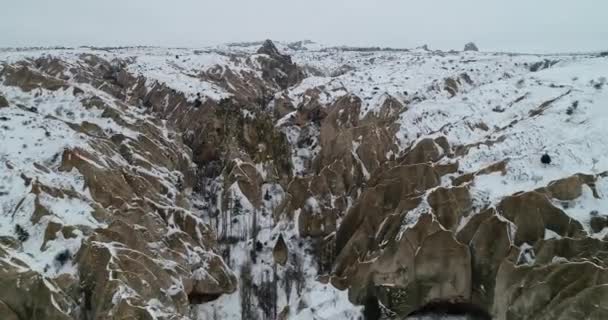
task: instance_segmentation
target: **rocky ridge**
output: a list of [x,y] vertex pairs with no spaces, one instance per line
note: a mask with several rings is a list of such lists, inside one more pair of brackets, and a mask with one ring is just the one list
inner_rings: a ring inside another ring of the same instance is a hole
[[[599,54],[545,56],[459,52],[320,49],[310,42],[286,45],[266,41],[260,45],[240,44],[199,50],[143,48],[0,51],[0,107],[2,184],[0,188],[0,260],[3,283],[9,288],[0,297],[0,312],[16,319],[32,319],[44,314],[50,319],[309,319],[405,318],[437,302],[469,304],[499,319],[604,319],[607,315],[606,269],[608,166],[605,132],[608,64]],[[539,163],[543,153],[552,153],[552,165]]]

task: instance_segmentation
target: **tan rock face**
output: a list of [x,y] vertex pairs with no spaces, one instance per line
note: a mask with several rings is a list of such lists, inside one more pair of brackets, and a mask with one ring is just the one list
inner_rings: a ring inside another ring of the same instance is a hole
[[472,201],[469,193],[467,187],[457,187],[455,188],[439,188],[430,193],[428,199],[429,203],[441,225],[447,229],[454,230],[458,225],[460,219],[469,215],[472,207]]
[[562,236],[569,237],[580,237],[586,235],[580,223],[572,219],[561,210],[553,205],[545,195],[537,192],[527,192],[508,197],[501,202],[498,207],[499,212],[506,218],[514,223],[517,228],[514,242],[518,245],[525,243],[534,243],[540,239],[544,239],[545,229],[551,230]]
[[590,223],[590,227],[593,232],[597,233],[601,232],[604,228],[608,227],[608,216],[593,216],[595,217],[591,217]]
[[4,84],[10,86],[18,87],[27,92],[37,88],[42,88],[47,90],[54,91],[67,88],[67,84],[62,80],[46,75],[34,70],[26,65],[15,65],[13,66],[7,66],[0,72],[0,76],[4,77]]
[[[471,274],[470,255],[468,247],[456,241],[451,233],[446,231],[438,231],[425,239],[416,255],[415,262],[415,275],[418,286],[419,298],[424,304],[434,300],[444,300],[459,299],[468,300],[471,293]],[[439,273],[436,271],[449,265],[449,270]]]
[[[235,291],[237,286],[236,276],[214,251],[216,245],[214,233],[201,219],[188,210],[190,205],[186,199],[196,180],[196,170],[190,149],[164,124],[147,116],[134,116],[131,109],[138,99],[148,94],[144,79],[131,75],[122,68],[94,56],[84,56],[81,65],[67,73],[72,66],[58,59],[40,59],[33,63],[5,66],[1,74],[4,85],[17,87],[26,94],[34,91],[39,99],[53,99],[54,95],[76,94],[74,104],[100,116],[98,122],[82,121],[66,122],[65,126],[79,136],[82,142],[73,147],[67,145],[54,156],[53,160],[32,164],[33,171],[21,175],[29,191],[15,208],[31,202],[32,211],[23,213],[29,223],[40,228],[40,252],[51,251],[59,240],[79,244],[49,262],[42,272],[55,268],[57,263],[70,263],[79,271],[74,274],[62,273],[45,275],[29,270],[26,262],[16,262],[0,267],[6,273],[2,275],[6,296],[0,296],[0,310],[9,308],[17,319],[71,319],[84,317],[94,319],[154,319],[149,307],[151,301],[158,301],[157,309],[175,318],[189,315],[190,304],[205,302]],[[62,201],[83,203],[91,209],[91,217],[78,223],[64,217],[70,214],[87,216],[87,212],[78,213],[51,204]],[[55,187],[45,175],[56,177],[77,177],[82,184],[79,188],[63,186]],[[119,100],[108,99],[106,95],[87,86],[69,91],[69,80],[92,84]],[[19,243],[35,236],[20,228]],[[184,95],[175,94],[171,101],[178,103]],[[55,132],[49,132],[45,138],[52,139]],[[114,125],[112,129],[103,126],[107,123]],[[8,253],[2,252],[2,257],[10,257]],[[43,110],[29,110],[35,114]],[[14,317],[7,311],[3,315]],[[151,96],[151,101],[161,97]]]
[[492,164],[476,172],[472,173],[467,173],[453,179],[452,181],[453,185],[458,186],[462,185],[462,184],[470,182],[474,180],[476,176],[489,174],[497,172],[501,173],[502,175],[506,174],[506,170],[508,159]]
[[284,240],[282,235],[280,235],[273,249],[273,256],[275,263],[280,264],[278,265],[284,266],[287,262],[289,253],[288,248]]
[[[287,279],[293,275],[298,296],[304,294],[301,250],[318,265],[318,280],[348,291],[349,300],[357,304],[378,300],[399,318],[430,304],[448,302],[466,303],[491,312],[496,319],[605,319],[607,242],[589,238],[581,225],[556,205],[574,204],[588,189],[601,201],[600,176],[579,174],[549,183],[542,188],[487,201],[478,187],[482,175],[509,175],[511,159],[489,156],[484,151],[509,140],[508,131],[519,119],[500,129],[495,123],[465,118],[447,125],[418,121],[432,115],[432,107],[416,103],[437,94],[442,99],[464,94],[475,82],[467,73],[454,74],[425,84],[426,93],[397,93],[366,97],[336,83],[358,71],[346,65],[333,71],[335,79],[318,86],[298,86],[307,73],[322,76],[333,72],[296,65],[289,56],[280,53],[272,42],[266,42],[256,54],[225,52],[221,58],[231,62],[188,71],[181,68],[179,60],[167,59],[168,68],[195,82],[214,87],[196,92],[135,73],[143,61],[121,55],[88,53],[66,61],[47,56],[1,67],[0,80],[12,89],[0,94],[0,108],[15,109],[48,119],[73,134],[71,143],[61,146],[54,157],[33,162],[30,169],[15,175],[26,191],[10,208],[22,225],[42,231],[35,244],[22,226],[11,236],[0,238],[0,284],[9,289],[0,293],[0,313],[8,319],[31,319],[43,314],[50,319],[156,319],[150,310],[151,304],[169,319],[189,318],[192,305],[210,302],[225,294],[236,293],[244,306],[242,318],[249,319],[252,305],[265,310],[267,319],[288,318],[309,308],[302,298],[297,308],[277,306],[277,283],[291,293]],[[251,277],[251,265],[230,266],[242,269],[239,282],[226,263],[235,263],[230,250],[251,239],[219,238],[201,218],[214,222],[232,206],[235,193],[252,207],[238,217],[229,216],[221,222],[256,240],[245,245],[250,254],[288,275],[260,284]],[[74,245],[65,256],[77,273],[30,271],[28,262],[8,253],[32,247],[47,255],[61,240]],[[61,97],[53,101],[79,110],[69,118],[21,105]],[[71,223],[52,201],[83,202],[85,220]],[[264,226],[280,237],[258,241],[257,216],[270,214]],[[608,221],[600,212],[590,218],[590,228],[598,238]],[[463,145],[449,145],[456,129],[475,132]],[[416,142],[407,148],[397,137],[400,125],[411,125],[413,134],[403,136]],[[0,163],[5,170],[23,170],[19,163]],[[267,192],[271,185],[280,189],[279,201]],[[471,165],[467,155],[479,156],[485,163]],[[403,123],[411,110],[419,117],[412,123]],[[36,143],[53,143],[54,131]],[[78,181],[73,186],[62,185],[64,179]],[[217,89],[223,98],[206,97]],[[479,102],[461,99],[472,107]],[[99,117],[79,119],[91,113]]]
[[281,54],[275,46],[270,40],[266,40],[263,45],[258,51],[258,54],[262,54],[267,56],[271,59],[264,57],[257,58],[263,67],[263,78],[267,80],[273,81],[278,84],[280,88],[284,89],[301,81],[304,77],[303,72],[291,61],[291,57]]
[[[459,219],[470,209],[470,200],[467,188],[437,189],[428,196],[429,209],[434,211],[439,220],[435,220],[431,214],[423,214],[418,218],[410,211],[420,205],[426,191],[437,186],[441,177],[432,163],[439,160],[450,147],[440,140],[442,148],[431,139],[420,142],[406,153],[397,164],[377,170],[368,182],[368,186],[362,193],[357,203],[348,211],[337,232],[336,245],[338,253],[334,270],[337,275],[345,277],[349,287],[349,295],[352,301],[363,303],[371,287],[383,304],[400,314],[406,315],[424,304],[439,299],[450,299],[469,300],[471,295],[471,260],[468,247],[456,240],[451,232],[442,231],[442,223],[446,229],[456,227]],[[418,219],[417,224],[403,233],[400,225],[411,219]],[[438,266],[447,264],[453,266],[454,273],[436,273]],[[403,292],[417,292],[413,296]]]
[[66,297],[53,280],[47,279],[33,271],[28,271],[25,263],[9,255],[11,254],[0,247],[0,284],[3,288],[0,292],[0,311],[4,319],[37,319],[42,318],[56,320],[67,320],[72,319],[76,316],[75,312],[76,302]]
[[[537,298],[530,296],[523,297],[521,291],[510,291],[521,285],[520,278],[506,279],[506,261],[512,261],[513,265],[525,263],[529,257],[536,257],[533,270],[540,270],[542,264],[551,265],[555,256],[559,256],[569,263],[584,262],[591,252],[603,251],[601,241],[585,240],[586,234],[580,223],[572,219],[562,210],[554,206],[551,199],[572,200],[581,196],[583,185],[588,185],[596,195],[594,177],[581,175],[550,183],[546,188],[505,197],[496,208],[479,209],[473,207],[473,200],[469,190],[478,175],[507,172],[508,159],[493,164],[476,172],[457,176],[458,162],[446,166],[459,151],[453,152],[446,140],[440,139],[422,139],[393,162],[373,174],[367,182],[367,186],[341,222],[336,237],[337,255],[333,269],[339,286],[348,288],[351,301],[361,304],[372,294],[386,307],[400,315],[406,315],[429,303],[444,301],[468,303],[494,314],[500,319],[527,319],[525,312],[537,313],[523,302]],[[565,238],[554,243],[545,241],[545,230],[550,230]],[[438,187],[442,175],[455,175],[451,183],[456,187]],[[517,254],[524,242],[535,247],[525,253]],[[564,317],[568,312],[565,307],[551,315]],[[517,310],[505,307],[514,302],[521,303]],[[583,311],[588,305],[582,303],[574,309]],[[571,282],[566,280],[556,286],[567,287]],[[523,285],[531,288],[533,282],[525,281]],[[405,228],[409,221],[418,222]],[[522,276],[532,271],[521,271]]]
[[0,108],[8,107],[9,105],[9,103],[5,97],[0,94]]
[[500,264],[504,258],[508,256],[512,246],[510,238],[511,231],[508,223],[501,220],[494,215],[481,222],[471,241],[469,246],[471,250],[472,262],[472,274],[473,292],[472,301],[487,308],[491,306],[494,300],[494,291],[497,271]]
[[226,188],[236,182],[243,193],[246,197],[256,208],[260,207],[262,199],[261,186],[263,183],[263,179],[255,167],[249,163],[237,163],[229,170],[228,177],[226,181]]
[[497,276],[495,301],[493,311],[497,319],[566,319],[574,317],[581,317],[585,319],[602,319],[608,315],[604,308],[598,308],[608,296],[605,289],[607,278],[605,270],[592,263],[565,263],[543,264],[531,266],[516,266],[510,261],[505,261],[500,266]]
[[15,312],[7,305],[3,302],[0,302],[0,314],[3,314],[6,320],[19,320],[19,318]]

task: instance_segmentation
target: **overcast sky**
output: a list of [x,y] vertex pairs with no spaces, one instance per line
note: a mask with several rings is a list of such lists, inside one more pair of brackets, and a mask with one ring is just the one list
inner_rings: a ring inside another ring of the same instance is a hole
[[228,42],[262,40],[268,38],[287,41],[309,39],[331,45],[352,45],[410,47],[426,44],[435,49],[461,49],[466,41],[475,41],[482,51],[550,52],[608,50],[608,1],[604,0],[297,0],[27,0],[0,0],[0,46],[95,45],[146,45],[198,47]]

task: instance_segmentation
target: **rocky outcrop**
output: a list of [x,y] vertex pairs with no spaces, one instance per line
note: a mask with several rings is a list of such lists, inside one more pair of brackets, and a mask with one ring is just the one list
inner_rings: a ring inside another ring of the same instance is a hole
[[531,65],[529,70],[532,72],[537,72],[551,67],[559,62],[559,60],[554,60],[544,59],[544,60],[536,62]]
[[67,297],[60,286],[56,282],[28,269],[27,264],[17,258],[12,256],[10,252],[0,246],[0,283],[3,289],[0,295],[0,311],[4,318],[17,320],[22,319],[35,319],[40,318],[56,320],[67,320],[76,318],[78,315],[76,300]]
[[601,232],[604,228],[608,227],[608,216],[604,215],[595,215],[597,216],[592,216],[590,220],[590,227],[593,232],[597,233]]
[[550,230],[564,237],[581,237],[585,235],[583,228],[579,222],[572,219],[557,207],[553,206],[547,197],[537,192],[528,192],[511,196],[504,199],[498,206],[498,210],[502,216],[514,223],[517,229],[515,236],[514,243],[520,245],[524,243],[533,244],[545,237],[545,230]]
[[470,43],[465,44],[464,49],[464,51],[479,51],[478,47],[472,42],[468,42]]
[[[99,83],[124,103],[100,97],[103,93],[92,88],[69,90],[74,84],[67,75],[70,65],[55,59],[41,59],[36,62],[5,66],[2,71],[3,84],[14,88],[13,92],[22,92],[18,100],[29,105],[17,108],[29,112],[29,122],[44,127],[54,126],[64,129],[43,131],[39,134],[50,142],[51,151],[56,134],[67,142],[47,158],[42,155],[38,162],[28,163],[29,159],[10,168],[9,175],[21,176],[27,191],[11,210],[19,213],[14,220],[18,241],[32,247],[39,243],[35,252],[19,253],[26,247],[18,247],[2,253],[2,259],[10,263],[0,268],[6,271],[2,278],[9,295],[0,298],[3,307],[12,311],[18,319],[46,318],[51,319],[67,319],[82,318],[109,319],[118,315],[123,318],[152,319],[160,312],[175,317],[188,315],[191,304],[205,302],[236,291],[237,278],[216,253],[215,234],[201,219],[193,214],[186,199],[194,186],[196,171],[190,151],[161,121],[133,114],[128,104],[134,97],[117,93],[128,85],[140,81],[124,72],[109,68],[102,79],[86,68],[73,71],[78,82]],[[39,269],[32,265],[37,263],[30,258],[21,262],[12,262],[12,255],[49,255],[55,258]],[[70,107],[65,115],[60,109],[48,109],[57,97],[62,97]],[[68,140],[65,132],[73,132],[82,142]],[[98,58],[94,66],[103,68],[108,65]],[[99,117],[83,118],[88,112]],[[65,241],[67,248],[57,247]],[[36,130],[29,135],[37,137]]]
[[584,240],[562,239],[541,242],[534,247],[537,257],[535,262],[523,265],[519,265],[513,260],[516,256],[507,259],[500,265],[497,276],[496,289],[497,294],[493,309],[497,319],[528,319],[532,317],[539,319],[549,319],[579,317],[587,319],[603,319],[607,314],[604,308],[597,308],[607,296],[605,289],[606,285],[605,259],[601,257],[594,257],[595,250],[603,251],[606,243],[601,241],[588,239]]
[[288,248],[282,235],[280,235],[274,247],[273,252],[273,256],[275,263],[280,264],[278,265],[284,266],[288,262],[287,261],[289,254]]
[[281,89],[285,89],[300,82],[304,77],[303,73],[292,61],[290,56],[281,54],[271,40],[266,40],[262,46],[257,52],[258,54],[267,56],[258,59],[262,66],[263,70],[262,76],[265,80],[275,82]]
[[0,94],[0,108],[8,107],[9,105],[9,103],[5,97]]
[[[583,111],[559,125],[586,125],[578,140],[585,138],[596,149],[589,149],[545,128],[558,126],[561,104],[548,102],[591,94],[575,80],[565,85],[544,73],[532,82],[526,73],[554,66],[556,60],[529,56],[507,56],[419,50],[412,53],[393,49],[303,50],[302,43],[287,47],[296,57],[281,53],[271,41],[202,50],[174,49],[179,55],[141,47],[133,57],[131,49],[79,49],[2,64],[0,109],[4,145],[0,174],[0,206],[9,214],[0,216],[0,267],[6,291],[0,294],[0,313],[9,319],[30,319],[44,314],[48,319],[187,319],[228,318],[259,319],[357,318],[362,312],[348,302],[364,306],[364,314],[400,318],[453,307],[500,319],[606,318],[606,215],[602,210],[606,189],[601,158],[604,142],[591,115],[592,101],[587,99]],[[527,167],[539,149],[552,151],[552,165]],[[538,146],[554,136],[564,138],[558,145]],[[591,61],[581,55],[571,61]],[[469,43],[464,51],[478,49]]]
[[595,198],[599,197],[595,188],[595,177],[592,175],[577,174],[566,178],[550,182],[546,188],[543,191],[547,192],[553,198],[564,201],[570,201],[579,198],[583,192],[583,186],[586,185],[593,190]]
[[21,88],[24,92],[29,92],[37,88],[42,88],[47,90],[54,91],[61,89],[66,89],[68,86],[63,80],[48,76],[41,73],[24,64],[25,65],[15,65],[5,66],[0,73],[0,77],[4,77],[4,84],[8,86],[13,86]]
[[[504,171],[508,162],[502,162],[454,180],[455,187],[436,187],[442,174],[431,169],[438,163],[455,156],[444,140],[423,139],[411,148],[398,160],[401,165],[375,173],[369,180],[367,187],[339,226],[336,240],[337,254],[334,273],[341,278],[340,285],[349,288],[350,301],[363,304],[370,295],[377,298],[383,305],[399,315],[415,314],[429,304],[443,302],[470,304],[481,310],[511,319],[511,311],[504,311],[497,304],[509,304],[502,299],[508,290],[503,282],[505,261],[511,259],[516,267],[523,264],[555,263],[554,257],[563,257],[568,264],[586,260],[575,252],[597,252],[603,250],[598,247],[587,247],[588,239],[582,225],[553,204],[551,199],[574,200],[582,195],[582,185],[595,189],[594,176],[579,175],[549,183],[547,187],[535,191],[515,194],[504,198],[495,209],[474,209],[473,200],[468,190],[478,175]],[[545,246],[546,229],[578,245],[559,246],[561,253]],[[430,170],[412,170],[400,176],[399,170],[416,167]],[[396,188],[400,179],[408,182]],[[528,250],[525,246],[535,246]]]

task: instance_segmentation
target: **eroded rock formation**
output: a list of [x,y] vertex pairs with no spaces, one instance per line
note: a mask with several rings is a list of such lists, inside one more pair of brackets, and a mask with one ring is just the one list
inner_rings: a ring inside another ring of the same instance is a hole
[[[608,295],[606,202],[608,183],[601,106],[592,100],[603,91],[587,80],[564,84],[541,69],[563,66],[562,74],[580,76],[579,58],[603,70],[595,57],[561,57],[561,64],[531,56],[480,55],[479,61],[464,53],[384,51],[328,49],[310,52],[300,45],[284,46],[267,41],[254,48],[244,43],[224,49],[186,50],[170,54],[156,49],[70,50],[50,53],[26,52],[23,59],[12,59],[12,52],[2,52],[0,72],[1,178],[0,262],[1,276],[0,312],[8,319],[32,319],[44,314],[47,319],[273,319],[312,318],[357,319],[364,304],[366,312],[393,320],[424,313],[431,307],[457,306],[499,319],[606,319]],[[547,148],[556,154],[551,166],[531,166]],[[561,109],[584,103],[575,116]],[[578,134],[564,137],[562,126]]]

